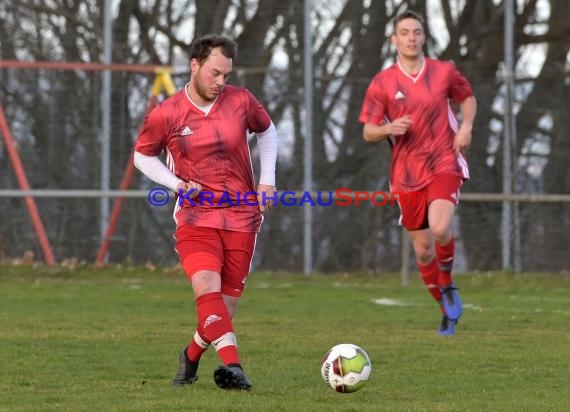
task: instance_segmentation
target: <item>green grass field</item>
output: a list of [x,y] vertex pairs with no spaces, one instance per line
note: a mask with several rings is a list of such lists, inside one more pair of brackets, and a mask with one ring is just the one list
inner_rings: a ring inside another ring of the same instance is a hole
[[[457,278],[466,308],[456,336],[443,338],[435,332],[441,318],[435,305],[417,280],[408,287],[401,287],[398,276],[253,274],[234,321],[238,334],[242,363],[255,389],[250,393],[221,391],[213,383],[212,372],[219,363],[212,349],[202,358],[197,385],[172,389],[170,382],[176,370],[179,351],[193,334],[195,319],[192,291],[180,271],[133,268],[95,269],[36,268],[0,266],[0,411],[418,411],[570,411],[570,275],[514,275],[501,273],[462,275]],[[336,394],[324,384],[320,375],[320,359],[332,345],[344,342],[356,343],[365,349],[373,362],[372,379],[363,390],[352,394]]]

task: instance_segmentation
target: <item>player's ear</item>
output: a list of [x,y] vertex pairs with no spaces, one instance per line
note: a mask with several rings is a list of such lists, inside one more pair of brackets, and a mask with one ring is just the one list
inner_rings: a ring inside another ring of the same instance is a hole
[[199,69],[200,65],[199,61],[195,58],[192,58],[190,62],[190,70],[193,72],[197,71]]

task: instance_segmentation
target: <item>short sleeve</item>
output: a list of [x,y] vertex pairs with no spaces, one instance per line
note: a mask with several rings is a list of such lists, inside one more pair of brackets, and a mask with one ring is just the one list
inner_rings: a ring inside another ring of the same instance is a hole
[[385,114],[385,105],[381,89],[380,79],[376,76],[370,84],[367,89],[361,110],[359,117],[359,121],[362,123],[380,124],[384,122]]
[[256,133],[260,133],[266,131],[269,127],[271,123],[271,119],[269,115],[263,106],[256,98],[251,92],[247,90],[248,105],[247,116],[247,127],[250,132]]
[[148,156],[159,156],[166,146],[167,133],[165,131],[162,111],[160,106],[153,109],[146,117],[136,142],[134,150]]
[[472,87],[469,81],[465,78],[454,64],[450,63],[450,84],[449,97],[455,101],[460,102],[464,101],[467,97],[473,96],[473,92]]

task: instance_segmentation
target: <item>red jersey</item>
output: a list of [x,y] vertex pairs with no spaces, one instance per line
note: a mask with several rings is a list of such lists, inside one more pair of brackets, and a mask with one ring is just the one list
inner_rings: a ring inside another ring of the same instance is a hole
[[[185,200],[181,207],[178,201],[173,215],[178,226],[183,224],[244,232],[258,232],[263,218],[255,202],[255,188],[251,158],[247,138],[248,132],[263,132],[270,126],[271,120],[267,112],[255,97],[245,88],[227,85],[219,95],[207,115],[192,103],[184,90],[178,92],[153,109],[146,119],[135,146],[135,150],[147,156],[157,156],[165,149],[167,156],[167,165],[177,177],[185,181],[190,180],[200,183],[203,187],[202,195],[191,203]],[[247,192],[249,201],[243,202]]]
[[390,173],[390,187],[392,191],[417,191],[429,184],[437,174],[452,174],[465,179],[469,177],[467,163],[463,155],[456,155],[453,149],[453,140],[458,128],[458,123],[450,104],[450,99],[460,102],[473,95],[471,85],[452,63],[425,58],[420,72],[414,77],[405,72],[398,63],[378,73],[373,79],[367,90],[359,118],[361,123],[383,124],[406,115],[411,116],[412,124],[405,134],[400,136],[390,136],[389,141],[392,148],[392,161]]

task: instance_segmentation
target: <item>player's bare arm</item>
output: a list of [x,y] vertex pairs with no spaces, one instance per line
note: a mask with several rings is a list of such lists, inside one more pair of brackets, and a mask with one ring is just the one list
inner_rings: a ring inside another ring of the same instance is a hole
[[472,134],[472,128],[476,112],[476,101],[474,97],[470,96],[460,103],[460,109],[462,120],[460,127],[454,138],[453,145],[453,149],[457,154],[465,152],[468,148],[471,142]]
[[[257,191],[258,195],[257,196],[258,207],[261,213],[266,212],[269,208],[273,206],[273,200],[277,195],[277,190],[275,186],[263,184],[259,184],[257,187]],[[262,194],[265,193],[265,195]]]
[[405,134],[411,125],[412,121],[409,115],[408,115],[398,118],[391,122],[380,125],[369,123],[365,123],[363,131],[364,140],[371,142],[375,142],[383,140],[391,136],[399,136]]

